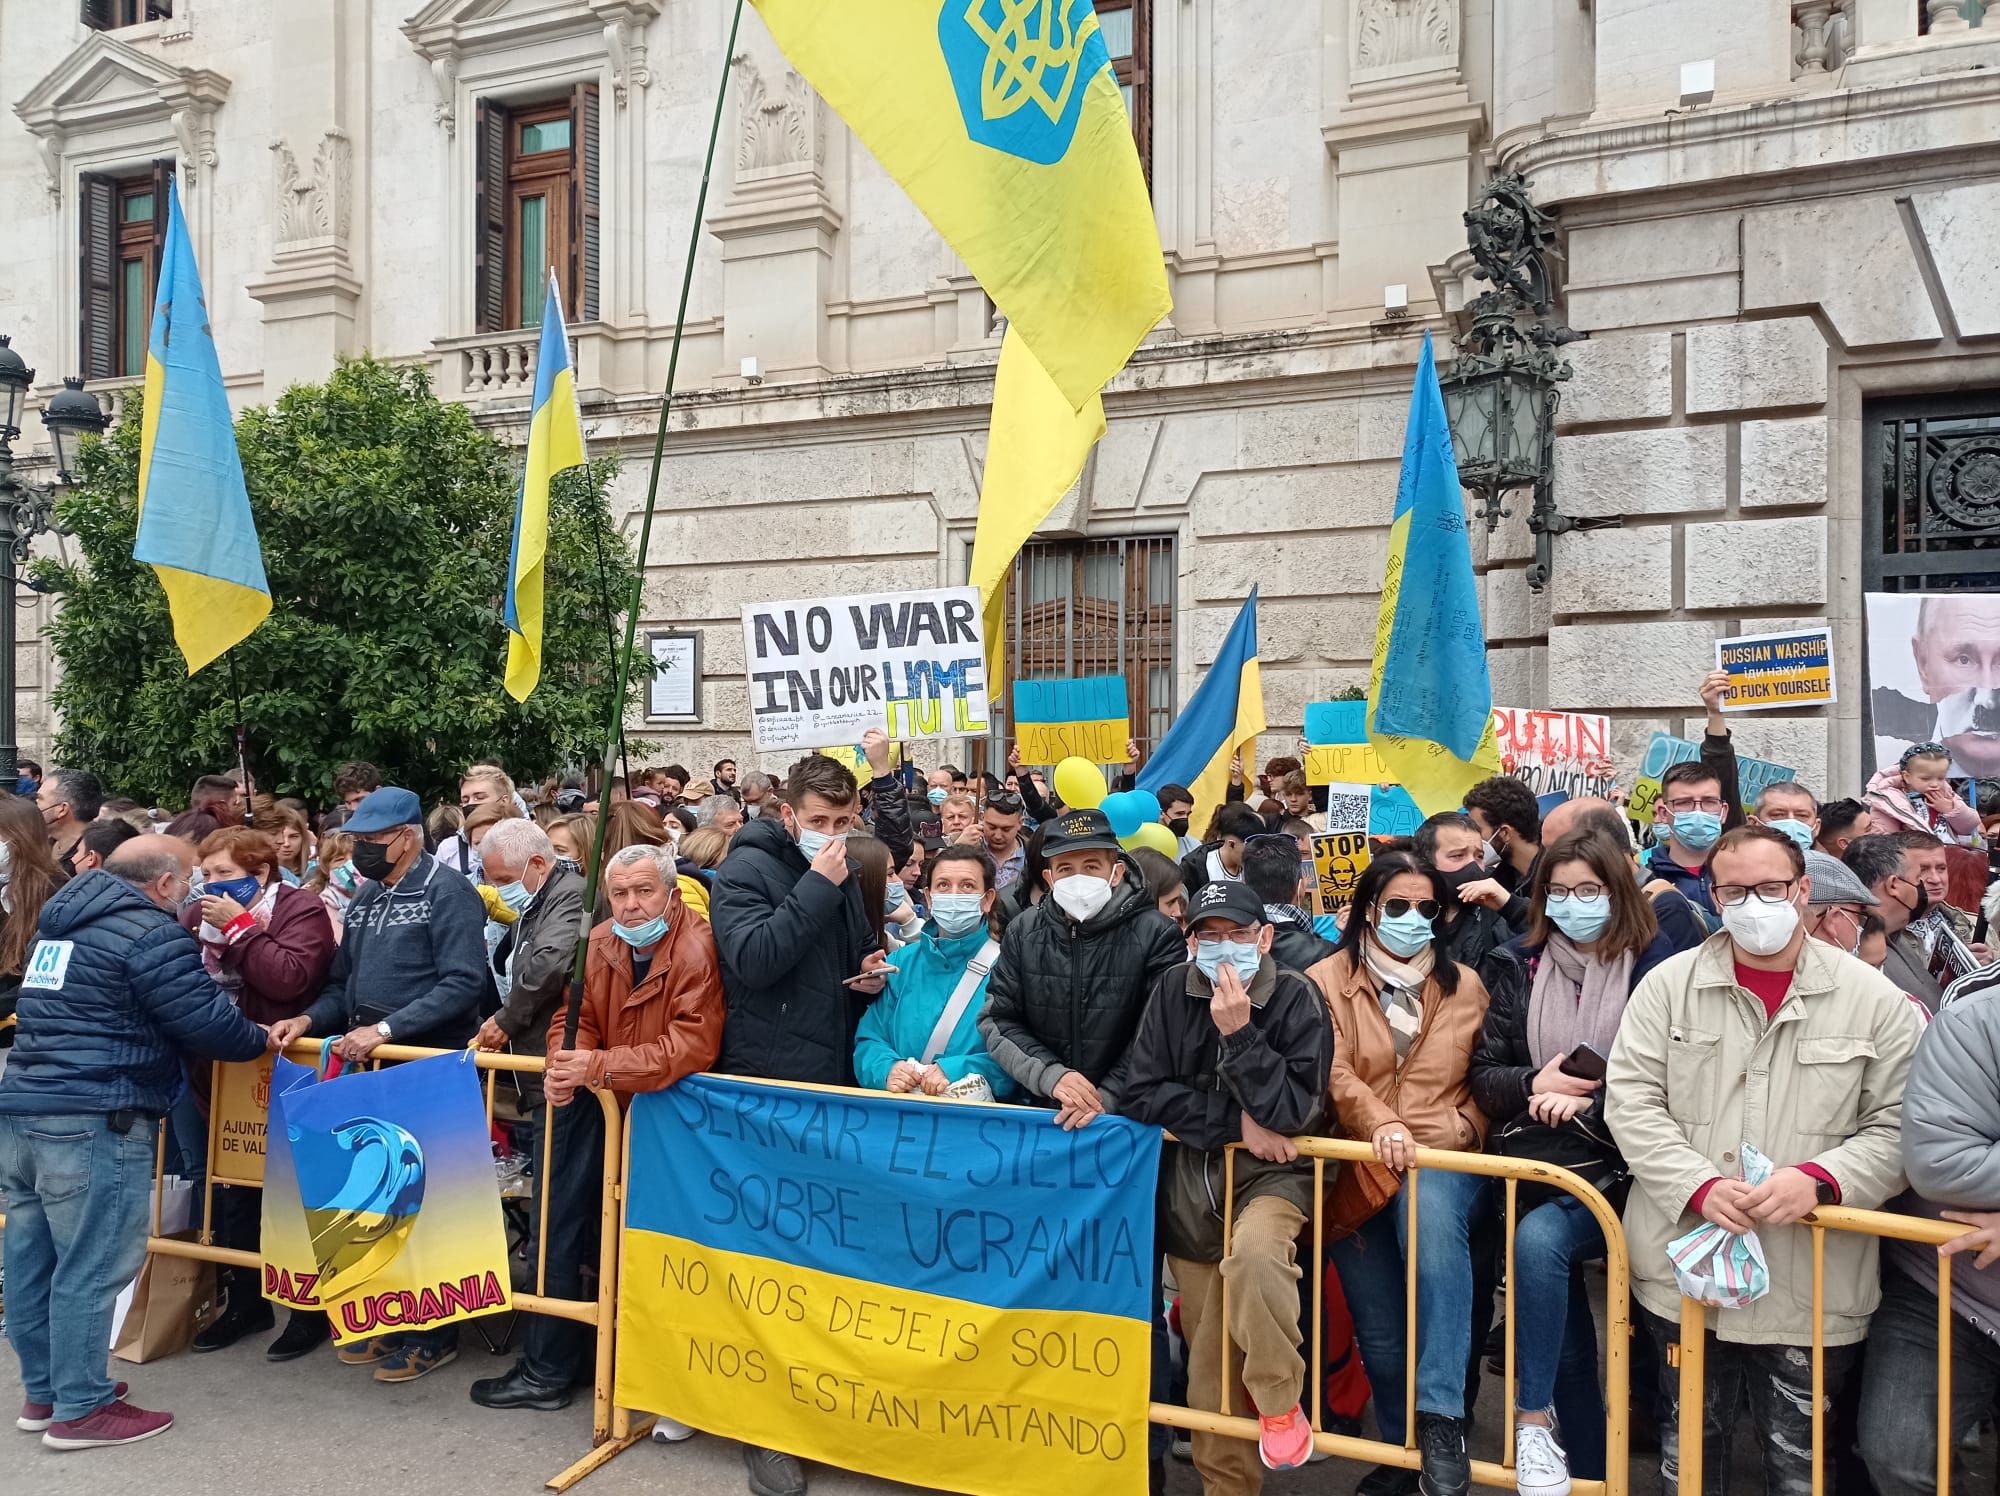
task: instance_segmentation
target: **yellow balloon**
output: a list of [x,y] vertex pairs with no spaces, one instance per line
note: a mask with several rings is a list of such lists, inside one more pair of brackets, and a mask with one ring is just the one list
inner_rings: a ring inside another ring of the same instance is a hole
[[1148,822],[1141,825],[1137,831],[1122,843],[1129,849],[1148,847],[1171,858],[1179,856],[1179,840],[1166,826],[1158,822]]
[[1108,792],[1102,772],[1097,766],[1080,757],[1071,756],[1055,766],[1053,781],[1056,792],[1066,806],[1072,808],[1097,808]]

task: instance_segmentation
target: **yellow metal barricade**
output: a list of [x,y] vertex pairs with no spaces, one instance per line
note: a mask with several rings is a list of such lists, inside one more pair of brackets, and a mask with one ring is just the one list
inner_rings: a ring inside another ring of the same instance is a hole
[[[1417,1238],[1418,1191],[1410,1187],[1426,1169],[1486,1176],[1504,1181],[1507,1281],[1512,1284],[1518,1186],[1522,1181],[1551,1186],[1576,1198],[1590,1211],[1604,1235],[1607,1286],[1606,1363],[1607,1443],[1605,1481],[1573,1479],[1573,1496],[1624,1496],[1629,1484],[1629,1382],[1632,1328],[1629,1292],[1629,1261],[1619,1216],[1602,1194],[1571,1171],[1527,1160],[1420,1148],[1397,1199],[1384,1209],[1408,1211],[1410,1240]],[[1314,1179],[1312,1303],[1312,1349],[1308,1373],[1313,1382],[1310,1415],[1316,1449],[1332,1456],[1416,1470],[1421,1462],[1415,1444],[1417,1337],[1417,1253],[1406,1256],[1406,1430],[1402,1446],[1324,1432],[1324,1203],[1328,1162],[1375,1160],[1371,1146],[1358,1140],[1294,1138],[1300,1157],[1312,1161]],[[1172,1427],[1255,1440],[1260,1433],[1257,1419],[1232,1413],[1226,1356],[1220,1407],[1216,1412],[1152,1403],[1150,1421]],[[1502,1463],[1472,1460],[1473,1481],[1507,1489],[1517,1485],[1514,1469],[1515,1308],[1510,1291],[1505,1308],[1505,1440]],[[1228,1253],[1234,1222],[1234,1147],[1225,1160],[1224,1255]],[[1229,1288],[1223,1277],[1221,1317],[1227,1335]]]
[[[1827,1443],[1825,1434],[1824,1249],[1826,1231],[1838,1231],[1937,1246],[1975,1229],[1962,1224],[1892,1213],[1822,1206],[1806,1217],[1802,1225],[1812,1233],[1812,1490],[1818,1496],[1827,1488]],[[1951,1291],[1953,1258],[1938,1258],[1937,1491],[1951,1491],[1950,1466],[1953,1449],[1950,1435],[1952,1319]],[[1683,1409],[1705,1410],[1707,1309],[1701,1302],[1683,1297],[1681,1304],[1681,1334],[1679,1364],[1679,1406]],[[1705,1418],[1700,1410],[1691,1418],[1684,1413],[1679,1422],[1678,1465],[1680,1490],[1699,1492],[1703,1478]]]

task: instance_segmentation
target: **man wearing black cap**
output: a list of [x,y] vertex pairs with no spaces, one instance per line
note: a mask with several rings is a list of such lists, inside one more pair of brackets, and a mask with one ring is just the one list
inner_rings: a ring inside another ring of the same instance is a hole
[[[480,1002],[486,991],[483,902],[471,883],[424,851],[421,803],[410,790],[386,785],[363,798],[342,828],[354,837],[354,866],[365,881],[346,914],[344,935],[322,994],[307,1013],[272,1026],[274,1045],[306,1037],[341,1036],[334,1050],[346,1061],[364,1060],[382,1043],[449,1049],[466,1047],[478,1028]],[[340,1349],[338,1356],[345,1364],[374,1365],[376,1381],[411,1381],[456,1358],[457,1325],[442,1328],[377,1338]]]
[[[1311,982],[1277,965],[1271,954],[1274,932],[1253,889],[1228,879],[1205,886],[1191,901],[1187,961],[1164,974],[1154,988],[1125,1064],[1121,1113],[1172,1132],[1161,1170],[1160,1239],[1181,1294],[1182,1322],[1188,1345],[1190,1407],[1219,1411],[1226,1342],[1241,1350],[1241,1367],[1232,1367],[1231,1407],[1252,1407],[1260,1417],[1262,1463],[1276,1470],[1303,1465],[1311,1450],[1311,1429],[1299,1406],[1304,1374],[1296,1243],[1314,1193],[1311,1166],[1299,1162],[1291,1138],[1316,1126],[1323,1112],[1334,1041],[1328,1009]],[[1193,1454],[1206,1490],[1253,1496],[1262,1484],[1259,1460],[1242,1440],[1196,1433]],[[1236,1217],[1226,1258],[1218,1203],[1225,1189],[1224,1149],[1237,1142],[1246,1146],[1233,1171]],[[1226,1277],[1232,1290],[1225,1327],[1221,1291]]]

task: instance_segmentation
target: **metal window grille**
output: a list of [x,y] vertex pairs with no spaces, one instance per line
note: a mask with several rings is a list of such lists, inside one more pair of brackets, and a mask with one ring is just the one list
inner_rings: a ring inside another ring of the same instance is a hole
[[1947,397],[1872,401],[1865,409],[1863,590],[1873,592],[2000,591],[2000,391]]

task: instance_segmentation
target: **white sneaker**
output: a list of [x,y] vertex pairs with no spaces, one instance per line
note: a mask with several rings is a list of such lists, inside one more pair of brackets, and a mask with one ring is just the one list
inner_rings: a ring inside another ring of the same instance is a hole
[[1517,1423],[1515,1460],[1519,1496],[1567,1496],[1572,1488],[1566,1455],[1550,1427]]
[[650,1436],[654,1441],[676,1443],[685,1441],[693,1437],[697,1429],[664,1415],[655,1415],[655,1422]]

